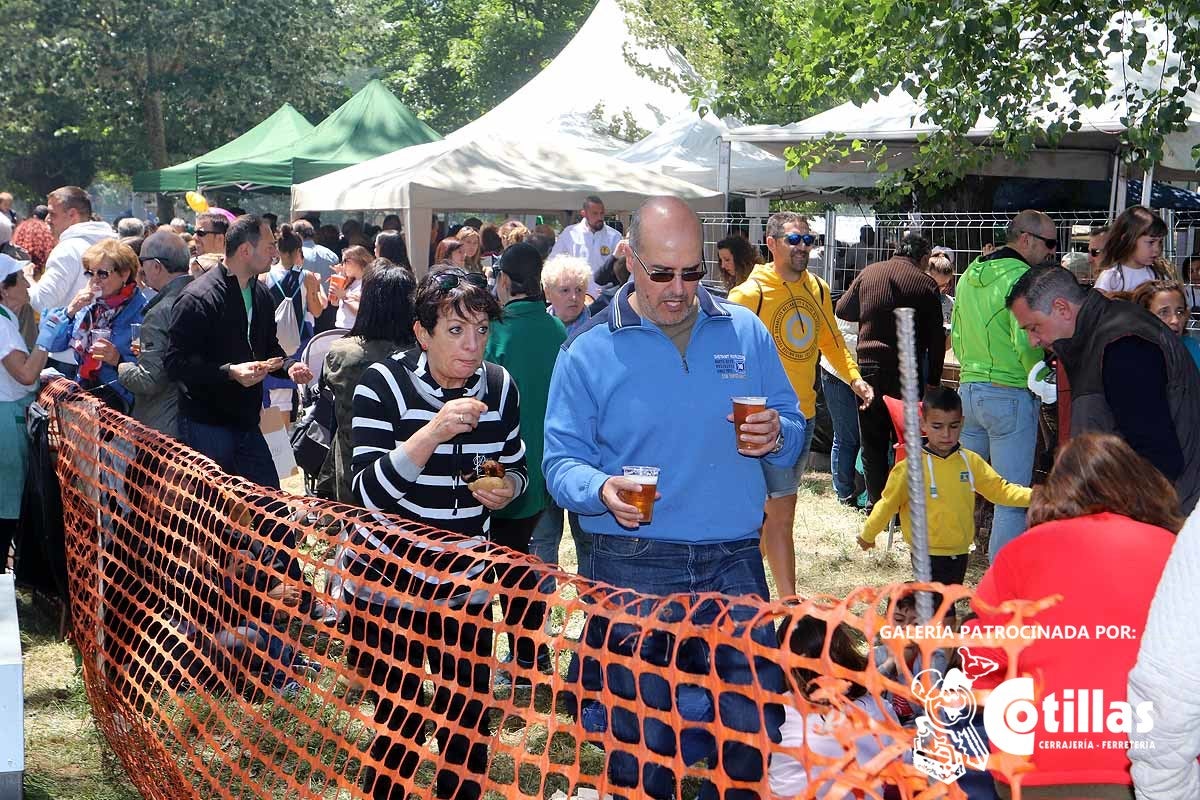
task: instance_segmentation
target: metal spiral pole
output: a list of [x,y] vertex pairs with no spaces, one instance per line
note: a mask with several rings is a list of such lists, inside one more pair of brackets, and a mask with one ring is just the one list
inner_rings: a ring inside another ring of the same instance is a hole
[[[919,373],[916,361],[914,308],[900,308],[895,310],[899,351],[899,362],[904,413],[905,444],[907,455],[908,493],[910,520],[909,534],[913,553],[914,577],[917,582],[930,582],[932,574],[928,542],[925,483],[919,413]],[[931,593],[922,591],[916,595],[917,616],[920,624],[926,624],[933,616],[933,599]]]

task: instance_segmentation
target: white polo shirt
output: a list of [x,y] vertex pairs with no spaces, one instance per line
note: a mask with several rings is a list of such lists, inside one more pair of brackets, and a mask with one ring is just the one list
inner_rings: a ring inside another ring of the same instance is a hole
[[588,294],[595,299],[599,296],[599,288],[594,277],[622,239],[622,234],[606,224],[598,231],[592,231],[584,219],[579,223],[566,227],[556,240],[551,256],[563,254],[581,257],[588,261],[593,277],[589,279]]

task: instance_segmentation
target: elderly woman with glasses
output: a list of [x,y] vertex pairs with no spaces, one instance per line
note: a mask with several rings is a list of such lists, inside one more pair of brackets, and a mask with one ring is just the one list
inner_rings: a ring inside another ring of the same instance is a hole
[[132,325],[141,323],[147,301],[137,285],[139,258],[130,247],[111,238],[92,245],[81,257],[90,292],[80,292],[65,309],[50,310],[46,316],[50,318],[62,317],[70,323],[58,326],[52,343],[51,352],[69,347],[75,352],[78,364],[77,381],[84,389],[92,389],[107,402],[122,411],[130,411],[134,395],[117,381],[120,363],[138,361],[132,349]]
[[[501,317],[501,309],[482,274],[451,267],[424,276],[413,300],[415,347],[388,357],[366,369],[353,396],[352,492],[360,505],[470,538],[448,537],[436,530],[373,529],[370,537],[355,531],[342,555],[344,573],[396,584],[396,591],[373,589],[371,585],[345,589],[353,598],[351,646],[365,653],[353,666],[373,683],[393,681],[374,652],[390,652],[394,641],[403,642],[398,664],[423,665],[424,656],[445,687],[461,685],[462,675],[471,674],[471,686],[455,689],[449,706],[462,708],[457,726],[478,732],[475,743],[442,727],[436,733],[444,766],[436,776],[436,797],[478,798],[487,769],[488,710],[484,699],[491,696],[491,677],[484,664],[492,657],[493,631],[483,620],[493,595],[480,587],[495,557],[488,542],[492,514],[523,493],[527,485],[525,450],[521,437],[518,389],[506,369],[483,360],[491,323]],[[401,764],[401,775],[422,743],[422,726],[389,711],[391,701],[377,711],[376,722],[382,726],[371,748],[379,762]],[[367,771],[362,786],[373,798],[389,797],[391,777]],[[417,709],[421,680],[405,680],[395,708]]]

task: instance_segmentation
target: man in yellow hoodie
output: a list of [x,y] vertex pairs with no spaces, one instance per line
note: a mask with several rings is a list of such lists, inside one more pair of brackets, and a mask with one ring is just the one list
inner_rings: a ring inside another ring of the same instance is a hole
[[962,400],[954,390],[941,386],[928,389],[924,397],[921,429],[926,441],[922,451],[897,462],[889,474],[882,496],[871,512],[857,541],[864,550],[873,548],[876,538],[899,510],[903,535],[911,544],[911,525],[907,475],[908,459],[915,457],[924,461],[928,539],[933,581],[947,585],[962,584],[965,578],[969,551],[975,537],[974,510],[976,492],[997,505],[1028,508],[1032,490],[1004,480],[982,457],[958,444],[963,425]]
[[780,597],[795,594],[795,555],[793,537],[796,490],[807,464],[813,434],[816,405],[815,375],[822,353],[865,405],[870,404],[874,390],[863,380],[856,363],[836,324],[828,284],[808,270],[809,255],[816,241],[805,218],[789,211],[773,214],[766,224],[766,242],[774,261],[756,267],[745,282],[731,290],[728,299],[754,311],[770,331],[786,373],[799,399],[800,410],[806,420],[805,442],[797,461],[790,468],[763,464],[768,492],[762,536],[763,547]]

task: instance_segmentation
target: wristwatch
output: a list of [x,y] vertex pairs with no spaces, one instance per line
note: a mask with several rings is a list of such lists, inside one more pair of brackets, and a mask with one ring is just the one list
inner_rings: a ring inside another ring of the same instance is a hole
[[784,436],[781,430],[777,437],[776,443],[774,447],[770,452],[771,456],[772,455],[778,454],[783,448],[785,440]]

